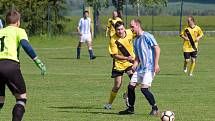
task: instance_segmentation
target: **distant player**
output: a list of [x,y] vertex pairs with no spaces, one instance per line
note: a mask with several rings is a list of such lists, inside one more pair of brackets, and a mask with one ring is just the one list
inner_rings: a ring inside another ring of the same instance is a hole
[[24,29],[19,28],[20,24],[20,14],[16,11],[9,11],[6,16],[6,22],[8,26],[0,30],[0,83],[0,110],[2,109],[4,104],[5,98],[5,88],[6,84],[10,90],[15,97],[16,98],[16,102],[13,108],[12,115],[12,121],[21,121],[25,111],[25,107],[27,99],[26,92],[26,88],[24,80],[20,70],[19,53],[19,49],[21,45],[22,47],[40,69],[41,70],[41,74],[44,75],[46,71],[45,65],[39,60],[36,54],[30,44],[29,44],[27,35]]
[[122,78],[124,73],[128,73],[126,74],[131,78],[133,74],[132,69],[133,61],[135,56],[133,50],[133,45],[132,40],[133,42],[133,36],[134,36],[131,30],[126,30],[124,27],[124,23],[120,21],[119,21],[115,23],[115,27],[116,31],[115,35],[112,36],[109,45],[109,52],[111,56],[113,59],[112,78],[114,78],[114,85],[111,92],[108,103],[103,107],[106,109],[110,109],[112,108],[112,104],[121,86],[122,82]]
[[109,36],[110,37],[114,35],[115,33],[115,28],[114,27],[116,22],[121,21],[122,23],[122,19],[118,16],[118,12],[117,11],[113,11],[112,16],[112,18],[109,18],[108,21],[106,31],[106,36]]
[[134,64],[132,67],[133,70],[136,70],[132,77],[129,85],[128,86],[128,95],[129,107],[125,110],[118,113],[122,115],[125,114],[134,114],[135,94],[135,89],[138,83],[140,85],[141,89],[141,91],[151,106],[152,108],[151,112],[148,114],[153,115],[158,115],[159,112],[155,100],[154,96],[149,89],[150,89],[155,73],[158,73],[160,70],[158,63],[160,54],[160,49],[154,37],[150,33],[143,31],[140,20],[134,19],[133,21],[132,19],[130,26],[131,26],[131,30],[137,34],[136,38],[134,41],[134,45],[135,59]]
[[196,60],[198,51],[198,42],[202,39],[203,35],[203,33],[200,27],[196,25],[195,26],[195,21],[193,17],[192,16],[188,16],[187,20],[188,24],[188,26],[183,29],[185,30],[181,31],[180,36],[184,41],[183,45],[184,57],[185,61],[184,59],[184,69],[183,67],[185,74],[187,71],[188,65],[190,61],[190,57],[191,59],[191,63],[189,72],[189,76],[192,76],[193,74],[194,69],[196,64]]
[[87,16],[89,16],[89,12],[88,11],[84,11],[83,14],[83,18],[80,19],[77,29],[80,36],[80,40],[77,47],[77,59],[81,59],[80,58],[81,47],[83,43],[87,42],[88,49],[90,57],[91,61],[92,60],[96,58],[96,56],[94,56],[92,45],[92,37],[93,37],[91,25],[91,19]]

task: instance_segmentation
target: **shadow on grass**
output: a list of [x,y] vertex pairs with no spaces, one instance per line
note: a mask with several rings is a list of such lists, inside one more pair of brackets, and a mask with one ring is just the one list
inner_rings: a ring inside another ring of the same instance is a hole
[[165,73],[167,74],[163,73],[159,73],[158,75],[165,76],[176,76],[185,75],[181,73],[180,74],[172,73]]

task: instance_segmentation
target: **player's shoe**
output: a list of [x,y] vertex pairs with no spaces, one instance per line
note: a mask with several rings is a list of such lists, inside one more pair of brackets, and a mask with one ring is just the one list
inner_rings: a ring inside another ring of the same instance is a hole
[[191,73],[188,75],[191,77],[194,75]]
[[187,68],[184,68],[183,72],[186,73],[187,73]]
[[127,93],[123,93],[123,98],[125,101],[126,106],[129,107],[130,106],[129,103]]
[[104,109],[108,109],[106,110],[112,109],[112,105],[110,104],[105,104],[104,107]]
[[128,107],[126,110],[122,111],[119,112],[119,115],[129,115],[134,114],[134,107]]
[[149,115],[153,115],[157,116],[161,114],[160,113],[159,110],[151,110],[151,113],[150,111]]
[[96,56],[92,56],[91,58],[90,56],[90,60],[92,60],[96,59]]

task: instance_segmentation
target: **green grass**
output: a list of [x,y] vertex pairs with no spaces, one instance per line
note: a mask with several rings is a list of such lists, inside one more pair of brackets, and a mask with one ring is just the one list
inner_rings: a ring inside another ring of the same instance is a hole
[[[156,31],[178,31],[179,29],[180,21],[180,17],[178,16],[154,16],[154,21],[153,30]],[[215,26],[214,19],[215,21],[215,16],[194,16],[195,20],[197,25],[201,27],[203,31],[214,31]],[[150,16],[139,16],[141,17],[133,16],[128,16],[127,19],[127,27],[129,27],[131,19],[140,19],[142,23],[145,30],[150,31],[152,30],[152,17]],[[66,23],[65,22],[66,26],[65,30],[67,33],[76,32],[77,25],[80,18],[79,16],[72,16],[70,21]],[[105,33],[105,30],[107,25],[107,21],[110,16],[111,18],[111,15],[107,16],[102,16],[102,14],[99,18],[100,22],[100,26],[99,31],[101,33]],[[187,25],[186,18],[188,17],[184,16],[182,19],[182,24],[183,26]],[[126,25],[126,17],[124,16],[123,20],[125,23]]]
[[[76,52],[76,47],[78,40],[78,36],[54,36],[48,39],[45,37],[34,37],[30,38],[33,46],[36,50],[40,58],[43,60],[47,67],[47,74],[44,79],[39,75],[39,70],[24,52],[21,50],[21,67],[27,85],[28,97],[26,112],[23,121],[159,121],[159,117],[149,116],[150,107],[138,88],[136,90],[136,95],[137,95],[134,115],[126,116],[117,115],[117,113],[125,108],[122,95],[128,83],[129,79],[125,75],[123,85],[114,102],[112,110],[104,110],[103,106],[108,99],[111,88],[113,84],[113,79],[110,78],[112,64],[112,60],[108,54],[107,47],[108,43],[108,39],[102,36],[97,37],[94,41],[94,49],[97,56],[96,60],[90,61],[87,52],[86,46],[83,46],[80,60],[75,60]],[[215,42],[213,37],[205,37],[200,44],[200,51],[197,62],[197,66],[193,77],[189,77],[182,72],[183,61],[182,50],[182,40],[178,37],[156,37],[160,45],[161,49],[160,66],[161,72],[154,80],[152,90],[157,100],[157,103],[161,111],[167,110],[171,110],[175,113],[176,121],[213,121],[215,117],[214,114],[214,102],[215,98],[214,93],[215,82],[214,77],[215,52],[214,47]],[[0,114],[0,121],[11,121],[11,111],[15,101],[11,94],[7,88],[5,105]]]

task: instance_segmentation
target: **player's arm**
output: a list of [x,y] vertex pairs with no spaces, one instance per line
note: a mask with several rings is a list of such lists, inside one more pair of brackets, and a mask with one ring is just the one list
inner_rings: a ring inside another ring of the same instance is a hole
[[78,32],[81,37],[82,35],[81,31],[80,33],[81,20],[80,20],[77,27],[77,32]]
[[198,32],[199,34],[200,35],[196,37],[196,41],[198,42],[202,39],[204,35],[202,30],[200,28]]
[[110,28],[111,24],[110,23],[110,19],[109,19],[107,24],[105,36],[106,35],[107,37],[110,32]]
[[190,39],[186,36],[185,35],[185,29],[183,29],[180,34],[179,36],[184,40],[188,40]]
[[34,50],[27,40],[23,39],[20,41],[20,43],[21,45],[24,50],[35,63],[40,69],[41,71],[41,75],[44,75],[46,72],[46,67],[45,66],[40,59],[39,60]]
[[153,47],[155,51],[154,60],[154,71],[155,73],[159,73],[160,69],[159,66],[158,62],[159,64],[160,51],[160,47],[157,45],[153,46]]
[[126,57],[122,55],[115,54],[111,54],[111,57],[115,59],[129,61],[130,62],[134,60],[132,56]]
[[134,62],[132,66],[132,70],[135,71],[140,61],[138,56],[135,56]]

